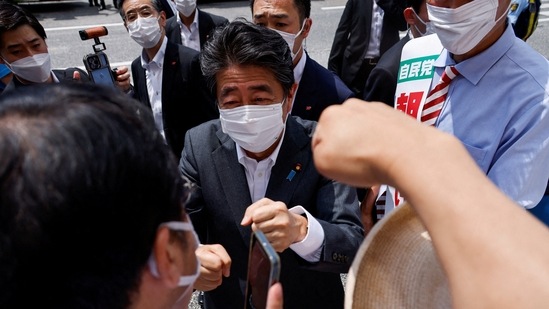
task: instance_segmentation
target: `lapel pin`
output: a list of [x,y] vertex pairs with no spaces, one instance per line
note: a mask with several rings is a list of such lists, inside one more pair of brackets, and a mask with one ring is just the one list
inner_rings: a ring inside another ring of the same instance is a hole
[[290,171],[286,179],[290,181],[292,181],[293,177],[295,176],[297,172],[300,172],[301,168],[302,167],[300,163],[297,163],[294,169]]

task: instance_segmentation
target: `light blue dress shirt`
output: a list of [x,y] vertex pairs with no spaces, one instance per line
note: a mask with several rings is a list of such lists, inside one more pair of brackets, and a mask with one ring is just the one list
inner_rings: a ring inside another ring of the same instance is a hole
[[[497,186],[510,197],[525,208],[532,208],[542,199],[549,176],[549,121],[548,117],[549,103],[549,61],[515,36],[512,27],[508,25],[503,35],[485,51],[455,65],[461,75],[455,78],[450,85],[448,96],[441,113],[435,125],[441,130],[452,134],[461,140],[478,165]],[[436,72],[433,81],[438,81],[446,65],[456,64],[445,49],[435,62]]]

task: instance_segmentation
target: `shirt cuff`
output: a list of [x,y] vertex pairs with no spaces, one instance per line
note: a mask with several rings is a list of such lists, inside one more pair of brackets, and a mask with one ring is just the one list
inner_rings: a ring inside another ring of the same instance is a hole
[[307,217],[307,233],[305,237],[302,241],[290,245],[290,249],[291,249],[301,257],[309,262],[318,262],[320,258],[325,236],[324,231],[318,220],[311,215],[306,209],[301,206],[295,206],[288,210],[295,214],[305,214]]

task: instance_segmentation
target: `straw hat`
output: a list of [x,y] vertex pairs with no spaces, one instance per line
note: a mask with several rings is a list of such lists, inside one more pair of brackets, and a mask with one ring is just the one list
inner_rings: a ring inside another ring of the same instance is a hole
[[374,226],[361,245],[350,269],[347,277],[345,303],[345,308],[404,308],[408,309],[451,308],[451,297],[446,276],[438,260],[428,233],[411,206],[406,203],[392,211]]

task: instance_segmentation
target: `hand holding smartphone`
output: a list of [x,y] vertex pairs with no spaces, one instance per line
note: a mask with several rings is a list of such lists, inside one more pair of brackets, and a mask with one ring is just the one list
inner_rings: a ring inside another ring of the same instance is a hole
[[103,85],[113,87],[115,87],[115,79],[112,71],[110,67],[108,59],[105,53],[101,52],[86,55],[83,60],[85,66],[92,80],[96,84]]
[[248,264],[247,285],[245,297],[245,308],[254,309],[266,309],[267,297],[269,289],[273,284],[279,281],[280,271],[280,258],[263,233],[259,230],[253,232],[251,237]]

